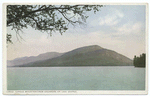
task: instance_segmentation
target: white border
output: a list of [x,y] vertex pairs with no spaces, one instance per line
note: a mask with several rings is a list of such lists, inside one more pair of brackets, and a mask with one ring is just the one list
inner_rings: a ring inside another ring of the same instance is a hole
[[[7,77],[6,67],[7,69],[6,64],[6,56],[7,58],[6,53],[7,55],[6,50],[6,35],[5,33],[7,32],[6,27],[6,5],[9,4],[13,5],[18,4],[18,5],[25,4],[25,5],[32,4],[30,5],[37,4],[41,4],[39,5],[46,4],[61,4],[59,3],[6,3],[4,4],[3,5],[3,36],[2,34],[3,38],[3,94],[15,94],[13,95],[17,94],[15,95],[24,94],[39,94],[37,95],[41,94],[45,95],[46,94],[68,94],[66,95],[73,94],[94,94],[92,95],[97,94],[147,94],[148,90],[148,68],[147,66],[146,69],[146,90],[144,91],[133,91],[135,90],[130,91],[126,90],[127,91],[113,90],[112,91],[108,90],[98,91],[94,90],[90,91],[92,90],[83,90],[85,91],[79,90],[80,91],[72,90],[48,90],[50,91],[46,90],[33,90],[35,91],[28,90],[24,90],[20,91],[22,90],[17,91],[13,90],[9,91],[6,90],[7,86],[6,86],[7,84],[6,79],[7,81],[6,75]],[[80,3],[60,3],[63,4],[90,4],[88,5],[92,4],[97,5],[95,4],[108,5],[140,5],[138,4],[142,5],[146,5],[146,32],[147,30],[146,35],[146,53],[148,53],[148,34],[149,36],[148,31],[148,3],[91,3],[93,2],[89,3],[90,2],[86,3],[82,2]],[[148,67],[148,55],[147,57],[147,65]]]

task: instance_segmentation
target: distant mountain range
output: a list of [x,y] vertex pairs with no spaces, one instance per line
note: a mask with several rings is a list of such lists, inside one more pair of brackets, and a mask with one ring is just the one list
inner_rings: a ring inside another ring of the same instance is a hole
[[62,66],[133,66],[133,61],[125,56],[122,55],[114,51],[103,48],[97,45],[93,45],[91,46],[87,46],[79,48],[76,49],[65,53],[50,52],[48,53],[40,54],[39,56],[35,56],[19,58],[15,59],[11,61],[7,61],[9,62],[8,65],[9,66],[9,63],[11,63],[10,65],[12,65],[18,67],[45,67]]
[[27,57],[28,56],[25,57],[17,58],[13,60],[7,60],[7,65],[8,67],[13,66],[18,66],[26,64],[33,62],[38,62],[42,60],[45,60],[57,57],[62,55],[64,53],[52,52],[46,52],[48,53],[44,53],[37,56],[33,56]]

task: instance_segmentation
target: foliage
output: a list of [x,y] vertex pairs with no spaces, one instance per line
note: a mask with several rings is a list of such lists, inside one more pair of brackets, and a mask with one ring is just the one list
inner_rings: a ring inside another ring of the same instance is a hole
[[[100,8],[104,5],[8,5],[7,8],[7,27],[11,27],[11,29],[16,31],[17,35],[20,36],[18,31],[20,31],[24,28],[28,28],[28,26],[30,26],[36,30],[39,30],[43,32],[46,32],[50,35],[52,35],[52,31],[53,32],[59,31],[60,33],[61,34],[67,30],[68,29],[68,25],[70,24],[74,26],[76,24],[82,24],[86,23],[86,19],[89,17],[84,13],[88,11],[92,11],[95,13],[100,10]],[[9,38],[7,38],[7,41],[9,42],[12,40]]]
[[146,65],[146,54],[144,52],[141,56],[140,54],[140,57],[137,57],[135,54],[133,62],[135,67],[145,67]]
[[7,34],[7,43],[12,43],[12,42],[11,40],[12,36],[11,34]]

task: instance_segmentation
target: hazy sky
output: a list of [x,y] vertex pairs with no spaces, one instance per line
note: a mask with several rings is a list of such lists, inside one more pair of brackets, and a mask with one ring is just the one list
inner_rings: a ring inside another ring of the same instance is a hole
[[48,38],[48,34],[44,33],[42,33],[29,27],[28,29],[23,29],[23,33],[21,33],[21,35],[25,41],[21,41],[21,43],[17,41],[15,31],[14,31],[9,28],[7,28],[7,32],[12,34],[13,36],[13,44],[9,44],[7,48],[8,55],[7,53],[8,60],[11,60],[15,58],[27,56],[34,56],[47,52],[67,52],[79,47],[91,45],[98,45],[104,48],[110,49],[122,54],[132,59],[133,59],[134,55],[140,55],[140,54],[145,52],[146,40],[146,29],[145,31],[146,25],[146,6],[144,5],[121,5],[123,6],[115,5],[105,5],[99,12],[95,14],[92,11],[86,14],[90,16],[87,20],[86,25],[73,27],[74,26],[69,26],[69,30],[68,30],[62,35],[58,32],[52,34],[53,36]]

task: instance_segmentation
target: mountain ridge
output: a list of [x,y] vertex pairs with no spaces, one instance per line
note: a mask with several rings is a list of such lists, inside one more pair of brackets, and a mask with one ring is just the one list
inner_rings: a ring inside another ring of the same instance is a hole
[[7,60],[7,66],[11,66],[9,67],[13,66],[17,66],[29,63],[39,61],[48,59],[57,57],[62,55],[64,53],[52,52],[45,52],[47,53],[43,53],[36,56],[29,56],[28,58],[28,56],[17,58],[16,58],[13,60]]
[[75,49],[65,53],[60,56],[52,58],[45,60],[38,61],[29,63],[25,65],[20,65],[16,67],[45,67],[62,66],[133,66],[132,60],[127,57],[112,50],[106,49],[101,47],[97,45],[89,45],[91,46],[86,46]]

